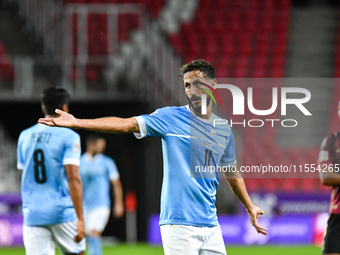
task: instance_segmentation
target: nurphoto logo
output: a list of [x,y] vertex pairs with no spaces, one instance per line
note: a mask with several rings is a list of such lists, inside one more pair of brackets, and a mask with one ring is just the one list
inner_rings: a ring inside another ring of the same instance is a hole
[[[287,116],[287,105],[295,105],[304,115],[309,116],[313,116],[307,109],[304,104],[310,101],[311,97],[311,93],[308,89],[296,87],[281,87],[281,116]],[[217,89],[227,89],[231,92],[233,100],[233,115],[245,115],[245,97],[241,89],[234,85],[228,84],[216,84],[215,89],[211,86],[201,82],[198,84],[206,86],[217,96],[222,106],[222,102],[220,97],[216,90]],[[260,116],[265,116],[269,115],[273,113],[277,110],[278,106],[278,88],[274,87],[272,89],[272,104],[269,109],[261,110],[255,109],[253,102],[253,88],[248,86],[247,91],[247,104],[249,111],[255,115]],[[208,90],[203,88],[198,88],[206,92],[206,94],[202,94],[202,99],[201,114],[206,116],[207,112],[207,94],[210,96],[216,105],[216,101],[213,95]],[[273,127],[275,121],[281,121],[278,119],[265,119],[265,121],[258,119],[252,119],[248,121],[248,126],[253,127],[262,127],[266,121],[271,122]],[[297,120],[293,119],[285,119],[280,122],[283,127],[294,127],[298,124]],[[224,124],[229,122],[224,119],[220,119],[218,120],[214,120],[214,126]],[[286,97],[288,95],[292,93],[296,94],[300,94],[304,97],[292,99]],[[246,125],[246,119],[242,122],[238,122],[233,124],[243,124],[244,128]],[[287,122],[293,122],[293,125],[288,125]],[[256,121],[259,125],[255,125]],[[232,126],[232,119],[230,123]]]

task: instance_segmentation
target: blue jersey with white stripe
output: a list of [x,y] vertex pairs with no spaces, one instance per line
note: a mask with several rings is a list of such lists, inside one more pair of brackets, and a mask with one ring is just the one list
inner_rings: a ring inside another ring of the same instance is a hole
[[24,225],[47,225],[76,220],[77,218],[69,192],[67,177],[65,171],[64,165],[75,165],[79,166],[80,154],[80,138],[78,134],[71,129],[55,127],[49,127],[41,124],[37,124],[21,132],[19,137],[17,151],[17,165],[18,169],[23,170],[21,185],[22,207],[24,219]]
[[[163,167],[164,173],[161,197],[161,206],[160,225],[168,224],[185,225],[190,225],[199,227],[206,226],[214,226],[218,225],[215,203],[216,199],[216,192],[219,182],[218,174],[214,173],[207,175],[203,172],[206,167],[231,166],[236,165],[235,154],[234,141],[230,126],[224,122],[224,124],[214,126],[214,119],[222,120],[214,114],[210,120],[201,119],[190,111],[188,106],[182,107],[168,107],[159,109],[152,114],[136,117],[140,130],[140,134],[135,134],[137,138],[149,136],[155,136],[162,139],[163,159]],[[199,169],[204,169],[201,171],[196,171]]]
[[92,158],[88,153],[84,153],[81,157],[80,166],[80,171],[83,183],[83,187],[84,191],[83,196],[83,202],[84,210],[87,211],[99,207],[105,207],[110,208],[110,181],[118,180],[119,174],[115,162],[109,157],[103,154],[97,154]]

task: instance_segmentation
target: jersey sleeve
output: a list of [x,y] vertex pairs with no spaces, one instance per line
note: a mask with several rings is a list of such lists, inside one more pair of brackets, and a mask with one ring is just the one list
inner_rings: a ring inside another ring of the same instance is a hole
[[162,109],[158,109],[153,113],[149,115],[144,115],[136,117],[135,118],[137,121],[139,126],[140,132],[141,133],[134,133],[135,137],[139,139],[149,136],[154,136],[160,138],[161,138],[165,137],[168,132],[168,131],[171,121],[170,122],[171,114],[169,108],[160,108]]
[[110,181],[114,181],[119,179],[120,176],[116,165],[114,161],[110,157],[107,162],[107,164],[109,176]]
[[224,166],[234,166],[236,163],[235,147],[234,142],[234,138],[232,133],[230,129],[230,138],[228,143],[227,143],[225,151],[221,158],[220,163],[219,165],[223,167]]
[[318,164],[333,164],[333,156],[331,145],[334,138],[332,140],[332,136],[326,136],[322,142],[319,154]]
[[63,165],[74,165],[79,166],[80,164],[80,156],[81,152],[80,141],[80,137],[77,133],[73,132],[71,134],[66,137],[65,138],[65,143],[63,161]]
[[21,133],[18,140],[17,149],[17,169],[19,170],[23,170],[24,166],[23,156],[21,151],[22,143],[22,135]]

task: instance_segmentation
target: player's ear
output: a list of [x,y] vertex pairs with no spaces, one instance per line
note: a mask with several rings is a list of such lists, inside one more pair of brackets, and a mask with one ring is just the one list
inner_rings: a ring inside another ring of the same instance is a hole
[[46,115],[46,111],[44,105],[42,105],[41,108],[43,114]]
[[69,112],[69,108],[67,104],[64,104],[61,109],[62,111]]
[[215,79],[213,79],[211,83],[212,87],[215,87],[216,83],[217,85],[217,80]]

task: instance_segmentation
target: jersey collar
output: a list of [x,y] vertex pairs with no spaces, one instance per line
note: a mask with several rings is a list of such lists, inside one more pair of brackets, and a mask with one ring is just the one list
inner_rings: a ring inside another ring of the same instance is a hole
[[101,153],[96,154],[94,157],[91,157],[89,153],[85,152],[84,155],[85,159],[88,161],[92,161],[97,159],[101,157],[102,157],[103,154]]
[[186,107],[195,117],[201,121],[206,123],[210,123],[211,122],[213,118],[213,113],[209,119],[204,119],[198,116],[191,110],[189,105],[186,105]]

